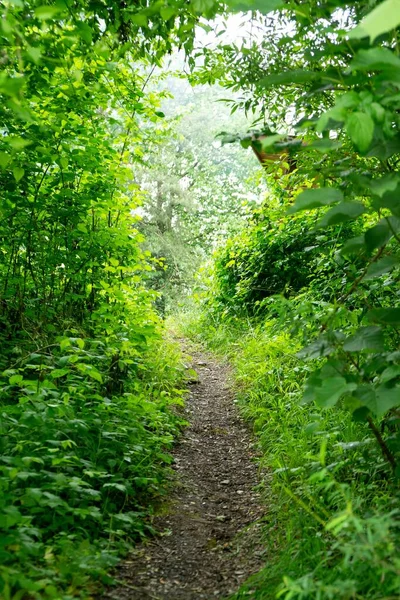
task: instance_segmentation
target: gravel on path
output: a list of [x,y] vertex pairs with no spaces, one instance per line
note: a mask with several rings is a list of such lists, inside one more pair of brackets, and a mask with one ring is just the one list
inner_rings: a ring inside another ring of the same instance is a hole
[[162,535],[140,546],[120,567],[117,577],[121,583],[107,591],[103,597],[110,600],[192,600],[226,598],[237,590],[241,583],[265,563],[264,551],[260,543],[259,527],[263,512],[259,494],[255,489],[258,483],[258,474],[255,460],[256,448],[249,429],[240,416],[229,385],[229,371],[226,366],[203,354],[193,354],[192,365],[198,375],[198,380],[192,383],[185,407],[186,417],[190,424],[173,450],[176,483],[167,507],[154,521],[153,525]]

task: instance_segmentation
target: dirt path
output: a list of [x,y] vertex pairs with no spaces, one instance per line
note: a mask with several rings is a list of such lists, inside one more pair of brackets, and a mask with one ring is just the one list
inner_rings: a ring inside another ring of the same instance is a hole
[[164,535],[140,547],[122,566],[118,577],[124,584],[109,591],[104,598],[116,600],[185,600],[225,598],[237,590],[241,583],[262,565],[262,548],[258,547],[257,521],[262,515],[259,496],[253,489],[257,484],[257,468],[253,460],[254,452],[252,439],[248,429],[239,416],[228,387],[227,368],[202,355],[194,355],[193,367],[198,373],[199,381],[193,384],[186,404],[187,420],[191,423],[174,451],[174,468],[177,474],[177,484],[166,514],[156,518],[154,525]]

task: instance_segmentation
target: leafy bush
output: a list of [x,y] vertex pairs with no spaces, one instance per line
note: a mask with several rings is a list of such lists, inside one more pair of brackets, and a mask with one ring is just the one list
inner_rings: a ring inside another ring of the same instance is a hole
[[241,232],[216,251],[207,284],[212,286],[213,290],[209,308],[237,315],[254,315],[264,313],[270,297],[279,294],[290,297],[312,284],[316,288],[321,299],[329,300],[346,279],[348,272],[348,262],[342,259],[338,260],[337,252],[344,240],[353,236],[360,226],[354,224],[336,227],[333,231],[327,232],[317,229],[315,217],[287,216],[287,207],[270,208],[271,196],[267,197],[263,207],[253,212],[251,223]]
[[[16,360],[14,367],[3,371],[0,396],[2,419],[1,425],[0,498],[1,559],[0,576],[1,595],[5,600],[24,597],[47,598],[73,597],[91,589],[90,578],[106,580],[107,569],[117,561],[118,552],[129,547],[129,543],[152,529],[147,519],[150,508],[149,502],[165,492],[165,466],[171,461],[167,452],[182,421],[171,409],[172,405],[181,403],[179,390],[175,387],[181,375],[175,349],[160,345],[157,336],[150,340],[148,350],[137,357],[134,346],[127,347],[116,364],[107,354],[110,349],[101,338],[64,337],[47,349],[39,349]],[[115,393],[110,389],[120,382],[114,378],[118,370],[124,374],[124,388]]]

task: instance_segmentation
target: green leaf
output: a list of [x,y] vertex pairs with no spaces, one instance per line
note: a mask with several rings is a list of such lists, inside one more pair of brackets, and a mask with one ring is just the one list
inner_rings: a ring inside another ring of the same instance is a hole
[[29,57],[35,64],[39,64],[42,53],[41,49],[37,47],[28,46],[26,50],[26,52]]
[[68,369],[53,369],[55,370],[51,371],[50,376],[53,379],[57,379],[66,375],[70,373],[70,370]]
[[122,492],[126,492],[127,490],[126,486],[124,484],[116,483],[107,483],[103,485],[104,490],[105,489],[108,488],[115,489]]
[[66,338],[61,339],[59,343],[60,347],[60,351],[61,350],[67,349],[66,348],[71,346],[71,342],[70,338],[66,337]]
[[43,20],[49,20],[54,18],[61,10],[62,9],[58,6],[52,5],[44,5],[37,7],[34,12],[34,14],[38,19]]
[[77,35],[88,44],[92,44],[93,35],[93,31],[91,27],[86,23],[82,22],[79,22],[76,26],[75,33],[76,31]]
[[167,21],[176,14],[176,9],[175,9],[171,7],[164,7],[160,9],[160,14],[163,20]]
[[[376,396],[375,389],[371,385],[367,385],[363,384],[365,385],[358,386],[354,392],[353,397],[357,399],[358,403],[357,408],[353,412],[353,416],[358,420],[364,421],[369,411],[371,411],[375,414],[377,413],[377,409]],[[368,411],[360,410],[361,407],[365,409],[367,407]]]
[[400,206],[399,199],[400,187],[399,185],[393,190],[389,190],[384,193],[380,198],[374,197],[374,206],[377,208],[387,208],[395,215],[400,216]]
[[101,374],[96,368],[91,365],[81,363],[75,365],[78,370],[82,373],[88,376],[98,382],[100,383],[104,382]]
[[131,21],[140,26],[141,27],[147,27],[148,25],[148,18],[145,14],[137,13],[130,17]]
[[347,133],[359,151],[363,153],[367,151],[373,139],[374,127],[374,121],[369,114],[358,111],[351,114],[347,120],[346,125],[346,129]]
[[366,274],[363,280],[367,280],[379,277],[384,274],[390,272],[393,268],[399,264],[399,260],[393,256],[386,256],[374,263],[369,266]]
[[353,335],[348,338],[343,345],[343,349],[348,352],[373,351],[380,351],[385,349],[384,344],[384,338],[383,333],[380,327],[372,326],[362,327]]
[[391,67],[400,68],[400,60],[392,51],[387,48],[381,47],[376,47],[358,51],[350,64],[351,69],[364,70],[372,70],[383,69],[386,67]]
[[3,169],[5,169],[9,163],[11,159],[11,156],[8,154],[4,152],[0,152],[0,167]]
[[314,388],[315,401],[318,406],[322,408],[329,408],[333,407],[344,394],[355,389],[356,385],[352,383],[348,383],[343,377],[336,376],[338,377],[325,378],[322,383],[321,387]]
[[5,141],[15,150],[19,151],[32,144],[32,141],[21,137],[12,135],[5,138]]
[[319,77],[318,73],[311,71],[302,70],[298,69],[299,70],[285,71],[280,73],[268,75],[268,76],[263,78],[256,82],[257,86],[266,88],[271,87],[275,85],[284,85],[301,84],[309,82],[314,80]]
[[390,387],[385,385],[381,385],[376,389],[377,409],[377,416],[380,417],[382,416],[391,409],[400,405],[400,386]]
[[395,190],[400,183],[400,179],[398,174],[394,173],[391,173],[375,179],[370,182],[370,188],[373,194],[382,197],[386,192],[390,192]]
[[381,383],[386,383],[398,377],[400,377],[400,365],[391,365],[384,370],[380,376],[380,379]]
[[261,135],[259,139],[252,140],[252,146],[256,146],[256,148],[258,143],[260,148],[260,149],[265,150],[275,145],[275,143],[281,141],[286,136],[279,134],[273,134],[275,135],[262,136]]
[[354,219],[358,217],[365,212],[365,208],[363,204],[357,202],[345,201],[330,209],[320,220],[317,225],[317,227],[325,227],[334,225],[345,222],[349,220]]
[[400,308],[376,308],[371,310],[367,314],[367,316],[370,321],[387,325],[400,325]]
[[371,228],[365,232],[364,237],[366,246],[368,251],[371,252],[376,248],[382,246],[387,243],[390,239],[392,235],[388,223],[385,221],[381,221]]
[[26,77],[20,75],[13,77],[8,76],[5,72],[0,73],[0,92],[12,98],[19,98],[22,90],[25,85],[26,81]]
[[237,12],[242,12],[253,11],[257,10],[263,14],[267,14],[272,11],[276,10],[282,7],[284,3],[282,0],[226,0],[226,4],[232,11]]
[[372,42],[379,36],[394,29],[400,25],[400,0],[386,0],[382,2],[363,19],[356,28],[349,32],[349,38],[360,38],[369,36]]
[[315,340],[311,343],[300,350],[296,355],[300,358],[305,358],[312,359],[327,356],[335,350],[335,346],[332,340],[329,339],[326,334],[322,334]]
[[347,256],[353,254],[357,254],[362,251],[364,251],[366,246],[364,234],[359,236],[355,237],[348,240],[346,242],[341,249],[340,252],[343,256]]
[[13,174],[16,181],[18,182],[21,180],[25,173],[24,169],[20,167],[14,167],[13,170]]
[[317,189],[311,189],[303,191],[296,197],[294,205],[287,211],[290,214],[305,210],[308,210],[332,204],[343,200],[343,195],[341,191],[335,188],[321,188]]

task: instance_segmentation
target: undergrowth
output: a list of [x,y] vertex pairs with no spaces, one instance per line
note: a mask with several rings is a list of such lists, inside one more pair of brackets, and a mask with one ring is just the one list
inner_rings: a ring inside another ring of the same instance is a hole
[[233,368],[237,397],[244,416],[252,422],[260,445],[262,466],[267,473],[265,484],[269,490],[264,528],[264,542],[268,551],[265,568],[251,578],[231,600],[253,597],[257,600],[288,599],[340,599],[367,598],[385,600],[397,598],[400,587],[400,541],[397,485],[390,481],[390,470],[367,426],[353,420],[346,409],[324,410],[301,401],[304,382],[315,366],[298,357],[301,342],[277,319],[267,317],[255,324],[245,319],[218,320],[209,316],[188,313],[180,319],[186,335],[206,345],[209,349],[228,360]]
[[22,354],[23,350],[15,348],[13,365],[2,373],[0,385],[1,420],[0,503],[0,596],[2,600],[86,598],[91,597],[100,584],[110,583],[109,570],[136,540],[152,531],[151,520],[152,506],[166,491],[166,477],[171,460],[168,451],[183,421],[173,406],[181,404],[182,368],[178,352],[172,342],[160,338],[154,330],[146,350],[143,343],[139,353],[134,341],[125,340],[119,356],[108,356],[116,345],[106,338],[90,338],[82,333],[67,331],[47,347],[37,348]]

